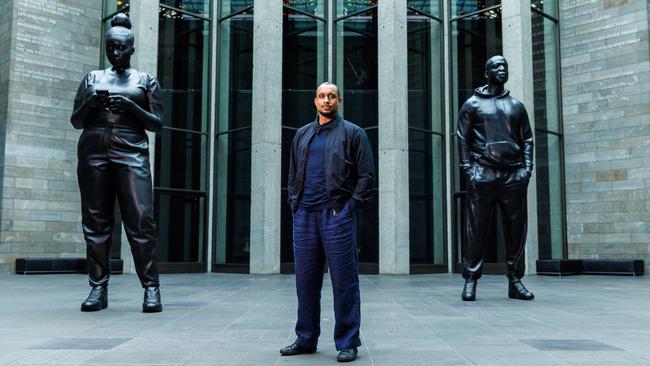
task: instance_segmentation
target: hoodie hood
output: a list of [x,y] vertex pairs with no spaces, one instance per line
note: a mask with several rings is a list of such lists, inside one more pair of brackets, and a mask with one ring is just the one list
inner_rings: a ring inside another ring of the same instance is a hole
[[489,93],[487,84],[483,86],[475,89],[474,94],[475,95],[479,97],[486,98],[491,98],[495,97],[498,98],[502,98],[509,95],[510,91],[509,90],[504,88],[503,92],[499,95],[496,96]]

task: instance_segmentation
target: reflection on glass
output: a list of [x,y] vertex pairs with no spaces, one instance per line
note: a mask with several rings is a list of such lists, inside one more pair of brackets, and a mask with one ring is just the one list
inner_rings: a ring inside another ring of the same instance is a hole
[[207,131],[208,107],[208,101],[209,47],[209,22],[194,17],[180,18],[169,18],[160,16],[159,21],[160,34],[158,48],[158,78],[162,87],[165,106],[164,119],[165,126],[197,131]]
[[338,16],[343,16],[363,10],[373,6],[377,5],[378,0],[337,0],[337,12],[336,12]]
[[[203,262],[205,203],[207,147],[208,102],[209,46],[209,22],[187,15],[181,15],[159,6],[158,64],[157,73],[161,86],[165,106],[163,131],[156,135],[154,180],[155,192],[155,213],[158,224],[161,255],[161,262]],[[169,193],[165,189],[194,191]],[[183,130],[169,129],[171,127]]]
[[158,249],[160,262],[200,262],[203,255],[202,251],[204,219],[205,199],[199,195],[172,195],[155,191],[154,200],[154,210],[158,226],[159,236]]
[[438,132],[442,132],[442,61],[441,57],[442,53],[442,28],[441,23],[424,16],[408,14],[408,90],[409,126]]
[[465,195],[462,193],[458,193],[453,196],[453,229],[455,252],[455,256],[452,257],[453,264],[455,269],[459,264],[462,266],[462,252],[460,248],[462,247],[464,239],[464,229],[463,225],[465,218]]
[[417,9],[428,14],[440,17],[441,13],[441,8],[442,0],[407,0],[407,6],[412,8]]
[[441,30],[442,26],[439,22],[427,17],[410,12],[408,16],[408,71],[409,127],[418,128],[409,130],[409,153],[410,233],[410,264],[441,264],[445,263],[444,246],[443,196],[443,152],[442,137],[432,132],[442,132],[442,109]]
[[201,190],[205,190],[205,184],[204,163],[207,159],[207,140],[206,136],[201,134],[180,132],[167,129],[163,129],[161,133],[156,134],[155,151],[154,187],[161,187],[178,189]]
[[[491,11],[459,19],[451,22],[452,41],[451,48],[452,82],[453,87],[452,96],[452,112],[451,129],[454,133],[451,143],[452,154],[451,159],[451,167],[454,177],[454,191],[456,195],[455,210],[461,210],[460,215],[457,211],[454,219],[462,219],[464,207],[465,176],[459,170],[457,144],[455,135],[458,112],[464,101],[472,95],[474,89],[485,84],[484,68],[486,60],[495,55],[502,54],[502,40],[500,8]],[[498,208],[491,219],[490,232],[486,233],[489,245],[487,249],[486,262],[498,262],[504,260],[505,252],[505,244],[502,239],[499,212]],[[455,244],[458,255],[460,255],[461,241],[465,239],[462,234],[463,220],[455,222],[456,233]],[[461,1],[455,1],[454,5],[460,5]],[[486,5],[485,1],[479,3]]]
[[219,116],[219,132],[250,126],[252,109],[252,82],[253,40],[253,12],[246,14],[241,14],[220,22],[221,35],[219,85],[220,95],[218,112]]
[[326,0],[283,0],[285,6],[288,6],[302,11],[308,13],[313,14],[317,16],[324,16],[324,12]]
[[[348,120],[366,129],[373,152],[376,170],[378,171],[378,131],[377,56],[377,13],[375,8],[367,12],[336,22],[336,57],[335,78],[344,99],[341,109],[342,115]],[[378,263],[378,204],[375,193],[375,199],[357,212],[357,241],[359,249],[359,261],[363,263]],[[339,0],[338,5],[345,4],[351,12],[352,5],[359,9],[374,5],[376,1]]]
[[[291,128],[282,128],[282,188],[281,247],[281,263],[293,263],[292,213],[289,206],[286,202],[287,196],[286,186],[287,182],[290,144],[295,134],[295,129],[313,121],[316,116],[313,100],[316,87],[320,82],[324,81],[325,69],[325,44],[324,40],[325,32],[325,25],[323,21],[295,12],[285,8],[283,24],[283,93],[282,124]],[[285,1],[285,5],[290,5],[299,9],[312,12],[322,6],[324,2],[306,1]],[[313,8],[306,9],[309,5]]]
[[366,128],[378,125],[377,84],[377,14],[375,11],[356,16],[337,22],[336,80],[345,102],[341,105],[342,113],[348,121],[349,120],[362,127]]
[[160,0],[160,4],[171,6],[181,10],[201,15],[208,15],[209,11],[209,0]]
[[301,14],[285,11],[283,26],[283,112],[282,125],[299,128],[316,117],[313,101],[315,89],[320,82],[324,81],[325,44],[324,40],[325,24],[321,21]]
[[[378,223],[379,219],[378,204],[378,199],[377,189],[373,193],[373,199],[356,212],[356,217],[357,243],[359,255],[358,259],[360,263],[378,263],[379,259],[379,236]],[[377,176],[378,176],[378,130],[376,128],[367,130],[368,137],[371,145]]]
[[441,136],[421,131],[409,130],[409,177],[410,211],[409,219],[410,223],[410,256],[411,264],[443,264],[445,260],[444,254],[443,187],[443,144]]
[[217,167],[218,171],[216,192],[217,208],[215,213],[218,227],[217,232],[218,239],[217,244],[216,263],[248,263],[250,250],[250,210],[251,188],[251,129],[247,128],[239,131],[223,134],[218,137],[217,154],[218,158]]
[[451,4],[452,14],[461,15],[479,11],[486,8],[497,5],[501,4],[501,0],[451,0]]
[[293,263],[293,218],[291,210],[288,204],[288,194],[287,185],[289,162],[290,149],[291,143],[296,132],[296,129],[284,128],[282,130],[282,203],[281,216],[281,263]]
[[[216,236],[215,263],[248,263],[250,247],[251,132],[252,94],[253,23],[253,11],[248,11],[222,21],[219,26],[221,34],[219,72],[218,128],[219,134],[216,149],[216,206],[215,210],[216,222]],[[236,10],[252,5],[252,1],[223,1],[222,6]]]
[[[557,24],[537,13],[532,11],[533,64],[535,116],[535,122],[537,131],[535,144],[536,154],[537,200],[539,244],[539,253],[540,259],[560,259],[564,257],[564,227],[562,181],[561,145],[562,141],[560,136],[549,133],[545,131],[560,133],[559,98],[557,44]],[[538,6],[545,5],[545,12],[552,3],[547,2],[537,2]]]
[[[484,14],[456,20],[451,23],[452,33],[452,66],[454,92],[453,91],[454,103],[452,108],[456,114],[466,99],[471,96],[475,88],[485,84],[485,63],[491,56],[503,54],[500,12],[497,17],[488,16]],[[453,129],[455,132],[455,119]]]
[[563,251],[564,245],[564,231],[563,198],[561,187],[562,183],[561,152],[561,140],[559,136],[536,131],[536,162],[537,202],[539,246],[539,259],[562,259],[564,255]]
[[558,73],[559,73],[557,53],[557,24],[539,14],[532,12],[532,21],[533,59],[534,95],[535,111],[535,128],[556,132],[560,132],[559,114],[558,85]]
[[531,3],[532,8],[537,9],[553,17],[557,18],[557,1],[559,0],[532,0]]
[[217,0],[220,5],[220,16],[223,17],[235,12],[254,6],[254,0]]

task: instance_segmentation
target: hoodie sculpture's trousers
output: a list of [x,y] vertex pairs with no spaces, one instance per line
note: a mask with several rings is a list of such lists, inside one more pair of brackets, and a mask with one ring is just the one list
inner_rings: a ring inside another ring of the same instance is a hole
[[528,174],[524,168],[498,169],[480,165],[474,165],[469,170],[465,203],[465,225],[464,229],[465,239],[463,243],[463,264],[464,268],[463,277],[477,279],[481,278],[487,246],[487,234],[489,230],[489,224],[494,221],[495,207],[499,207],[501,211],[503,230],[506,246],[506,254],[507,276],[512,279],[519,279],[524,276],[525,264],[524,252],[527,230],[527,208],[526,197],[529,178]]
[[109,258],[114,222],[114,204],[117,197],[126,234],[129,241],[137,273],[143,287],[159,286],[157,255],[157,235],[153,212],[152,187],[147,136],[144,130],[107,125],[85,127],[78,144],[78,180],[81,194],[83,230],[87,247],[87,258],[90,286],[107,286],[110,274]]

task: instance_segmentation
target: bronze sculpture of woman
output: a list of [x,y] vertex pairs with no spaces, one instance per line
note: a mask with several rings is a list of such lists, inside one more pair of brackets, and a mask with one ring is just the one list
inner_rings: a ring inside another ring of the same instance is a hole
[[71,118],[73,127],[83,130],[78,143],[78,181],[81,195],[83,231],[86,243],[89,280],[92,289],[88,297],[81,305],[81,311],[97,311],[108,307],[107,290],[110,274],[109,257],[114,221],[114,202],[117,197],[126,234],[129,241],[137,273],[144,290],[143,312],[161,312],[162,308],[160,297],[157,255],[157,231],[153,213],[153,199],[147,135],[144,130],[159,132],[162,127],[162,100],[160,86],[152,75],[132,69],[129,61],[135,50],[134,39],[129,18],[121,13],[114,16],[111,22],[112,27],[106,35],[106,54],[112,68],[92,71],[86,75],[78,89]]

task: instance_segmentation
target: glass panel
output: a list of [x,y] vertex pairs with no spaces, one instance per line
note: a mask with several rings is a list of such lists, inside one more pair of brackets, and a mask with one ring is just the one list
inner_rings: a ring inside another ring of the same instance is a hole
[[217,238],[216,263],[248,263],[250,250],[250,211],[251,189],[251,129],[245,129],[218,136],[217,149],[216,209],[215,211],[217,227],[216,234]]
[[[500,12],[494,17],[483,14],[457,20],[451,23],[452,33],[452,62],[452,81],[454,89],[452,95],[454,101],[452,107],[455,118],[458,111],[466,99],[471,96],[475,88],[485,84],[485,63],[491,56],[502,54],[502,40]],[[454,117],[452,132],[456,127],[456,122]]]
[[[253,50],[253,12],[249,11],[220,22],[220,55],[218,117],[218,132],[233,131],[225,134],[219,135],[216,148],[216,206],[215,210],[216,236],[215,263],[248,263],[250,250],[251,148],[251,134]],[[222,16],[252,5],[253,1],[222,1]]]
[[282,135],[282,199],[281,206],[282,204],[281,232],[281,263],[293,263],[293,237],[292,232],[293,228],[292,215],[291,210],[287,202],[288,196],[287,184],[289,163],[290,147],[291,143],[296,132],[294,129],[282,128]]
[[282,188],[287,190],[288,178],[289,160],[290,150],[290,146],[296,131],[295,129],[283,128],[282,131],[282,157],[283,155],[282,164]]
[[230,14],[249,7],[254,5],[254,0],[217,0],[220,4],[220,12],[219,16],[222,17],[226,16]]
[[[456,252],[459,258],[461,253],[462,230],[464,223],[464,204],[465,176],[459,171],[458,162],[457,139],[455,134],[458,111],[467,98],[471,96],[475,88],[484,85],[485,81],[484,70],[485,63],[488,58],[502,53],[502,41],[500,9],[493,11],[479,14],[451,22],[452,38],[451,53],[452,77],[453,92],[451,130],[453,134],[451,141],[452,154],[451,159],[451,168],[454,178],[453,187],[456,199],[454,218],[456,231]],[[496,225],[500,218],[490,226],[490,232],[486,233],[489,244],[486,257],[486,262],[495,262],[504,260],[505,245],[501,239],[501,225]],[[453,5],[459,5],[460,1],[455,1]],[[493,220],[496,220],[498,215],[494,215]]]
[[181,132],[165,129],[160,133],[156,134],[155,151],[154,187],[195,190],[203,191],[205,188],[204,162],[207,161],[207,136],[199,134]]
[[202,261],[202,249],[204,226],[205,199],[195,195],[171,195],[155,191],[154,198],[154,210],[158,226],[159,238],[159,261],[164,262],[197,262]]
[[160,0],[160,4],[162,4],[174,7],[178,9],[197,14],[206,16],[209,15],[209,0]]
[[288,192],[286,189],[282,189],[281,199],[282,199],[281,228],[281,263],[294,263],[293,250],[293,216],[288,204],[287,205],[288,196]]
[[361,11],[377,4],[379,0],[336,0],[337,10],[337,16],[342,16],[359,11]]
[[[359,263],[370,263],[377,264],[379,261],[379,251],[378,240],[379,235],[378,224],[379,217],[378,208],[378,202],[376,198],[361,208],[355,211],[357,237],[358,259]],[[377,197],[377,192],[375,192],[373,196]]]
[[[450,141],[450,155],[451,166],[448,168],[452,176],[451,189],[453,198],[452,203],[452,215],[450,219],[453,220],[451,224],[453,232],[452,237],[448,239],[452,241],[450,250],[452,250],[452,262],[455,256],[455,262],[451,263],[455,272],[462,270],[462,266],[457,265],[462,263],[461,256],[462,241],[464,240],[463,230],[464,220],[465,181],[465,175],[460,170],[458,166],[458,160],[457,137],[453,131]],[[450,123],[453,127],[455,123],[450,121]]]
[[443,144],[441,136],[425,132],[409,130],[409,182],[410,204],[410,255],[412,264],[443,264],[445,260],[444,251],[443,190],[443,168],[442,164],[443,150]]
[[442,59],[441,24],[427,17],[409,14],[408,19],[408,88],[409,126],[438,132],[442,132],[442,81]]
[[162,16],[159,21],[158,70],[158,77],[163,91],[165,116],[164,121],[165,126],[198,131],[207,131],[208,109],[208,102],[209,94],[208,90],[209,60],[209,22],[194,17],[178,18],[169,18]]
[[341,110],[346,119],[364,128],[378,125],[377,84],[377,18],[376,10],[362,15],[353,17],[337,22],[336,81],[342,93],[343,99]]
[[218,109],[219,119],[219,131],[225,131],[238,128],[251,126],[252,101],[253,41],[253,12],[232,17],[220,23],[221,36],[220,55],[220,68],[219,77],[220,97]]
[[442,0],[407,0],[407,4],[408,6],[422,11],[428,14],[436,16],[441,17],[441,8]]
[[[379,218],[378,205],[378,194],[376,189],[373,195],[373,199],[355,212],[356,219],[357,243],[359,254],[358,259],[360,263],[378,263],[379,258],[378,239],[379,235],[378,222]],[[374,129],[366,130],[372,150],[377,177],[378,175],[378,129]]]
[[501,4],[501,0],[451,0],[451,8],[452,14],[461,15],[470,13],[478,11],[492,6]]
[[557,62],[558,58],[557,51],[557,24],[537,13],[532,12],[532,21],[533,59],[534,95],[534,105],[535,127],[539,129],[543,129],[559,133],[560,131],[559,101],[558,94],[559,89],[558,82],[559,69]]
[[319,16],[323,17],[325,13],[325,6],[326,0],[284,0],[284,5],[289,6],[296,9]]
[[[378,168],[377,159],[378,155],[378,131],[376,127],[378,123],[377,64],[377,9],[337,22],[336,27],[336,56],[335,79],[342,93],[343,101],[341,112],[346,119],[362,127],[366,128],[372,149],[376,168]],[[375,192],[375,199],[356,213],[357,225],[357,242],[359,250],[359,262],[366,263],[378,263],[378,205]],[[376,1],[339,0],[339,5],[344,3],[350,6],[348,10],[355,7],[359,9],[374,5]]]
[[[451,65],[455,65],[452,69],[453,101],[452,106],[453,114],[451,130],[454,134],[456,130],[456,121],[460,107],[472,94],[475,88],[484,85],[485,80],[484,71],[485,62],[491,57],[502,53],[501,21],[500,17],[493,18],[484,14],[456,20],[451,23],[452,35],[452,45],[451,50],[452,58]],[[459,172],[457,145],[455,136],[452,145],[454,152],[452,159],[452,169],[454,170],[456,191],[463,191],[465,186],[465,177]]]
[[324,40],[325,26],[323,22],[294,12],[285,11],[283,26],[283,119],[283,125],[298,128],[315,118],[316,114],[313,100],[317,85],[324,80],[325,44]]
[[128,14],[128,9],[130,5],[130,0],[104,0],[104,17],[109,16],[119,11]]
[[564,255],[564,225],[562,185],[561,140],[559,136],[538,132],[536,132],[536,166],[537,200],[539,243],[539,259],[562,259]]
[[[443,194],[443,152],[442,137],[428,132],[409,130],[409,174],[410,208],[410,248],[411,264],[441,264],[445,262],[444,247]],[[417,15],[411,12],[408,16],[408,64],[409,126],[431,131],[442,131],[442,79],[441,24],[427,17]]]
[[531,2],[531,6],[555,18],[559,17],[558,16],[557,10],[557,0],[532,0]]

